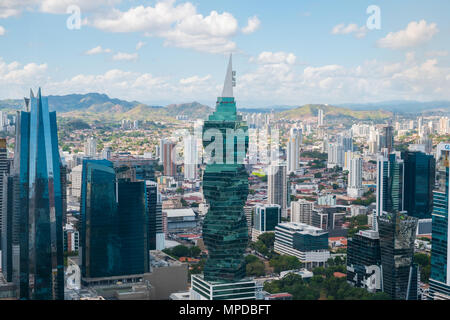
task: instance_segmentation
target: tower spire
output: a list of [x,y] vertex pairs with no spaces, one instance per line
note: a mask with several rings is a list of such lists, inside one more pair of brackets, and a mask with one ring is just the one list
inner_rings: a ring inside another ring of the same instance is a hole
[[229,62],[223,88],[222,97],[233,97],[234,76],[234,74],[232,68],[232,54],[230,54]]

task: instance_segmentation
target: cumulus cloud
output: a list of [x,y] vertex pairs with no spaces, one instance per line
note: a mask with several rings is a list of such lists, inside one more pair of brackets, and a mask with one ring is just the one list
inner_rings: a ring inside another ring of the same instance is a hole
[[220,13],[216,11],[211,11],[209,15],[205,16],[198,13],[196,7],[190,2],[175,4],[175,0],[159,1],[153,6],[139,6],[131,8],[126,11],[122,11],[115,9],[106,15],[98,15],[91,21],[91,25],[101,30],[109,32],[144,32],[145,35],[152,37],[160,37],[165,39],[165,45],[186,48],[192,48],[201,51],[216,53],[221,52],[229,52],[235,50],[236,46],[234,42],[229,39],[238,32],[238,22],[231,14],[226,12]]
[[6,31],[4,27],[0,26],[0,36],[4,35]]
[[367,33],[367,29],[365,25],[360,27],[356,24],[353,23],[346,25],[342,23],[337,25],[333,27],[331,33],[335,35],[342,35],[353,34],[357,38],[361,38],[365,37]]
[[245,34],[250,34],[254,32],[258,29],[259,29],[261,22],[256,15],[252,17],[248,18],[248,23],[246,27],[242,28],[242,32]]
[[56,14],[65,14],[68,7],[72,5],[78,6],[81,9],[82,13],[95,12],[99,10],[108,10],[114,5],[119,4],[122,0],[94,0],[96,1],[88,0],[2,0],[0,3],[0,18],[6,18],[19,15],[24,11],[38,11]]
[[180,84],[187,85],[189,85],[201,83],[211,79],[211,75],[203,76],[205,77],[200,77],[196,75],[191,77],[185,78],[180,79]]
[[398,49],[414,47],[421,45],[431,40],[434,35],[439,31],[436,23],[428,23],[424,20],[418,21],[420,22],[413,21],[409,23],[406,29],[395,32],[391,32],[377,42],[378,46],[383,48]]
[[283,63],[290,64],[294,64],[296,60],[296,56],[292,53],[280,52],[269,52],[265,51],[265,52],[260,53],[257,58],[253,58],[253,57],[249,60],[253,61],[251,62],[255,61],[262,64],[278,64]]
[[134,61],[138,59],[138,54],[136,53],[130,53],[118,52],[113,56],[113,60],[118,61]]
[[103,53],[110,53],[111,51],[111,50],[107,48],[103,49],[102,46],[97,46],[85,52],[86,55],[93,55]]

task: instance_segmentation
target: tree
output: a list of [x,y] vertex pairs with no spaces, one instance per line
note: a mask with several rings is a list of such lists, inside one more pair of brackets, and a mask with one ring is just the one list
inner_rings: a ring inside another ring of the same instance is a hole
[[190,256],[196,258],[194,257],[198,257],[201,253],[201,249],[198,246],[194,246],[190,248],[189,249],[189,254]]
[[269,249],[273,249],[275,240],[275,233],[271,232],[266,232],[262,234],[257,238]]
[[298,269],[301,267],[301,262],[295,257],[287,255],[282,255],[274,257],[269,261],[270,266],[273,267],[275,272],[278,273],[282,272],[282,271]]

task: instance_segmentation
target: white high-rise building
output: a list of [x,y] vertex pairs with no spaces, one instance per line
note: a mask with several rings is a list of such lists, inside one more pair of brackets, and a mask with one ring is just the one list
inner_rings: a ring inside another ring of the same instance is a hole
[[324,113],[322,109],[319,109],[318,112],[318,126],[323,126],[324,124]]
[[194,181],[197,177],[197,166],[198,160],[197,139],[193,136],[190,135],[184,138],[184,176],[185,180]]
[[94,137],[89,137],[86,142],[85,145],[85,155],[91,157],[96,157],[97,153],[97,139]]
[[285,164],[273,164],[268,167],[268,203],[273,204],[277,204],[281,206],[281,211],[282,217],[287,218],[287,202],[288,198],[287,181],[287,168]]
[[364,190],[362,186],[362,171],[363,161],[361,157],[357,156],[353,156],[350,160],[350,165],[349,169],[348,182],[347,194],[349,197],[358,198],[362,196]]
[[312,218],[313,202],[308,201],[303,199],[299,199],[301,200],[291,202],[291,222],[309,224],[307,225],[312,225]]
[[300,147],[302,142],[302,133],[301,129],[297,128],[292,128],[290,132],[290,134],[287,146],[287,164],[288,168],[287,169],[288,173],[294,172],[295,173],[299,168]]
[[78,165],[72,169],[70,176],[71,176],[71,183],[72,181],[71,188],[71,192],[72,196],[80,198],[81,196],[82,173],[82,165]]

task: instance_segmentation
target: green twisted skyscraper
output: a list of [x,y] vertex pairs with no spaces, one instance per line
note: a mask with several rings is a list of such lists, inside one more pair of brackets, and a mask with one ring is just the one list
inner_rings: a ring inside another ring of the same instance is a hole
[[216,105],[216,111],[205,121],[203,131],[203,143],[208,161],[203,177],[203,192],[206,200],[209,205],[209,210],[205,218],[203,226],[203,234],[204,242],[208,250],[209,256],[204,268],[204,277],[205,281],[226,282],[239,281],[245,277],[245,265],[244,252],[248,243],[248,235],[246,218],[243,210],[248,194],[248,175],[244,165],[244,161],[248,147],[248,128],[241,116],[236,114],[236,106],[233,95],[234,75],[232,68],[232,60],[231,55],[229,63],[222,96],[218,98]]

